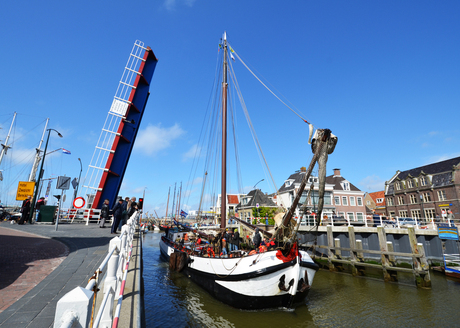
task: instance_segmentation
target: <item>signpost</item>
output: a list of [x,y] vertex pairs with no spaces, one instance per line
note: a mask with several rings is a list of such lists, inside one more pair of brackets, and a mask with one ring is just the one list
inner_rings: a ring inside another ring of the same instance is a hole
[[71,178],[69,177],[63,176],[59,176],[57,182],[56,189],[61,189],[61,194],[59,198],[58,199],[58,209],[55,226],[55,231],[59,230],[58,229],[58,223],[60,216],[60,212],[61,204],[65,199],[63,196],[63,190],[68,190],[70,187]]
[[31,196],[32,197],[34,192],[35,182],[21,181],[20,181],[18,185],[17,193],[16,196],[16,200],[21,201],[25,200],[29,196]]

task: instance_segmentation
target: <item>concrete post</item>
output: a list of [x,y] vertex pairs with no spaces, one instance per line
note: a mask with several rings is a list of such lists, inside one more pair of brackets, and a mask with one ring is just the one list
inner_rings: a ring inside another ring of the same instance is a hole
[[111,240],[109,245],[109,249],[116,248],[113,254],[109,260],[107,265],[107,269],[106,278],[104,282],[104,294],[111,293],[109,297],[103,312],[100,324],[100,327],[111,327],[112,323],[112,319],[114,299],[114,292],[117,288],[117,280],[116,273],[119,262],[119,254],[121,245],[121,241],[117,236]]
[[77,321],[80,327],[88,327],[90,322],[92,308],[93,292],[81,287],[76,287],[71,291],[64,295],[57,303],[54,322],[54,328],[58,328],[66,323],[68,324],[73,322],[73,327]]

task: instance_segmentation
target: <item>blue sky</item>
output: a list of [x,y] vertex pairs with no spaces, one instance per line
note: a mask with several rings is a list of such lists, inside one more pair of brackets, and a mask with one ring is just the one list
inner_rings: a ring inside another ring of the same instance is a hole
[[[15,110],[18,114],[14,131],[15,143],[1,165],[5,180],[0,183],[1,202],[13,202],[18,180],[25,180],[30,170],[29,155],[38,144],[46,118],[50,118],[49,127],[58,130],[65,138],[51,135],[49,149],[65,148],[71,151],[71,156],[57,152],[47,158],[44,177],[63,175],[78,177],[82,159],[84,178],[98,138],[134,41],[139,40],[150,46],[159,60],[151,85],[150,96],[120,194],[140,197],[145,189],[146,210],[156,209],[163,216],[169,187],[188,181],[192,160],[188,155],[196,145],[214,76],[218,44],[223,32],[227,31],[229,42],[238,54],[268,81],[316,127],[329,128],[340,139],[335,151],[328,160],[328,176],[334,168],[340,168],[343,176],[362,190],[371,192],[381,190],[397,170],[404,170],[460,155],[459,145],[460,65],[460,1],[231,1],[169,1],[84,1],[76,2],[48,1],[36,2],[12,1],[2,3],[0,24],[2,47],[0,66],[2,80],[0,110],[0,140],[4,140]],[[258,135],[278,187],[296,170],[309,164],[311,152],[307,143],[308,127],[278,102],[235,62],[235,67],[241,72],[240,83]],[[258,162],[249,158],[241,161],[245,190],[249,191],[256,182],[265,178],[257,187],[273,193]],[[199,195],[195,192],[183,209],[196,209]]]

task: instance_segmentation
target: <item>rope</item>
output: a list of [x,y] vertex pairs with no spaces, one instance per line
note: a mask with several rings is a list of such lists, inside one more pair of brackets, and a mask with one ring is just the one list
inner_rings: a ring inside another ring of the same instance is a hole
[[248,70],[264,87],[274,96],[289,109],[296,115],[306,123],[309,124],[311,124],[281,99],[256,75],[246,64],[237,53],[232,50],[232,55],[233,53]]

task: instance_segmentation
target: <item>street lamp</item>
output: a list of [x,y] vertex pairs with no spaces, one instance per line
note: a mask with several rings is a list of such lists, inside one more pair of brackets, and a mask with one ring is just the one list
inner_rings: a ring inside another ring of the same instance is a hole
[[262,179],[259,181],[254,185],[254,189],[255,189],[257,184],[265,180],[263,179]]
[[78,182],[76,190],[76,193],[74,198],[76,198],[76,197],[78,194],[78,189],[80,184],[80,180],[82,171],[82,163],[80,158],[78,158],[78,160],[80,163],[80,167],[81,167],[79,175]]
[[55,131],[58,135],[58,136],[62,138],[63,137],[57,130],[53,129],[47,129],[48,133],[48,134],[44,150],[40,168],[39,172],[39,176],[35,185],[35,188],[33,197],[31,205],[31,208],[29,216],[29,223],[32,223],[32,219],[36,201],[37,197],[37,194],[39,187],[41,177],[45,158],[51,130]]

